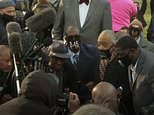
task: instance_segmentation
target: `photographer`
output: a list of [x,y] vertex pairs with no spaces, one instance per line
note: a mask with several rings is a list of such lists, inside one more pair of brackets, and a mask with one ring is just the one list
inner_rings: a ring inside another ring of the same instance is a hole
[[20,96],[0,106],[0,113],[3,115],[52,115],[51,110],[56,104],[56,96],[58,92],[58,87],[56,82],[53,78],[53,76],[49,76],[49,75],[42,71],[35,71],[30,73],[29,73],[23,81],[21,86],[20,95]]
[[64,41],[58,40],[60,41],[53,41],[52,45],[49,48],[49,61],[48,65],[45,69],[46,72],[48,73],[52,73],[56,75],[56,79],[59,85],[59,92],[62,93],[63,91],[63,67],[65,59],[69,58],[71,56],[68,53],[66,48],[63,42]]

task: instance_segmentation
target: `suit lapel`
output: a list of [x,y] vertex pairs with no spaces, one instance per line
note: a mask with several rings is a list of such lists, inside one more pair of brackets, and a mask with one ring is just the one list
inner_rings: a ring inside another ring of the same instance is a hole
[[143,71],[143,66],[145,58],[145,57],[142,51],[141,52],[141,53],[139,57],[138,62],[136,69],[135,79],[133,85],[132,84],[132,89],[137,88],[138,87],[140,82],[143,78],[142,79],[143,75],[141,75],[142,69]]
[[87,15],[83,26],[82,29],[85,28],[88,21],[92,15],[96,8],[96,4],[97,0],[91,0],[91,1]]
[[143,68],[141,65],[140,68],[138,71],[139,72],[136,72],[135,76],[133,77],[135,77],[134,81],[132,85],[132,89],[139,87],[138,86],[138,81],[139,77],[142,77],[140,74]]
[[129,82],[131,90],[132,90],[132,83],[133,85],[132,81],[132,77],[131,73],[132,75],[131,71],[131,67],[129,65],[128,70],[128,72]]
[[[77,22],[78,28],[81,28],[80,20],[79,13],[79,0],[69,0],[72,1],[71,7],[72,5],[72,12],[71,10],[72,14],[74,14],[75,18],[75,19]],[[75,3],[74,4],[74,2],[75,2]]]
[[139,43],[139,46],[142,48],[146,48],[147,47],[146,43],[145,43],[143,38],[142,37]]

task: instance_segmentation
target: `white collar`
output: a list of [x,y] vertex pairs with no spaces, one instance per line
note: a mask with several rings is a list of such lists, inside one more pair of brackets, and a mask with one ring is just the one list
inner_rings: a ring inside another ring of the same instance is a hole
[[130,67],[131,71],[136,71],[136,69],[138,62],[138,58],[134,66],[131,64]]
[[139,44],[141,39],[140,35],[139,37],[136,41],[138,45]]

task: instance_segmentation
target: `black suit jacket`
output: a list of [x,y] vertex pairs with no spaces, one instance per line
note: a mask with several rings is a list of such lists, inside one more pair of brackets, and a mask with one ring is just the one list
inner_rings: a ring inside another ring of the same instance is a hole
[[133,104],[132,99],[132,95],[131,90],[129,85],[128,70],[128,69],[121,66],[118,61],[117,57],[115,57],[108,66],[105,73],[104,80],[105,81],[110,83],[116,87],[114,88],[119,88],[121,86],[123,88],[122,97],[120,101],[121,101],[119,109],[120,112],[126,115],[134,115]]
[[66,87],[70,89],[70,91],[77,93],[79,96],[80,97],[86,99],[84,100],[90,99],[91,95],[91,94],[86,86],[85,86],[88,82],[93,81],[96,83],[98,83],[100,81],[99,74],[99,54],[96,46],[81,44],[80,48],[79,59],[78,65],[76,68],[74,64],[73,65],[70,59],[68,59],[66,60],[64,66],[64,87]]

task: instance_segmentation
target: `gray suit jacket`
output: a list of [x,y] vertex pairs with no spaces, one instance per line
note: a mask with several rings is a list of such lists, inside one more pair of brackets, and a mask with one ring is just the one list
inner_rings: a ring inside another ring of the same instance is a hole
[[79,28],[80,30],[81,39],[82,43],[95,44],[96,44],[99,33],[106,29],[112,29],[112,21],[111,17],[110,4],[108,0],[91,0],[90,5],[85,22],[82,28],[81,29],[79,14],[79,1],[77,0],[61,0],[60,6],[58,12],[57,17],[53,30],[53,34],[55,39],[62,39],[63,35],[65,35],[66,30],[68,26],[75,26]]
[[[137,114],[138,115],[139,115],[139,111],[140,111],[142,107],[147,106],[153,103],[154,103],[154,57],[153,59],[154,55],[154,54],[150,52],[145,50],[141,50],[141,53],[138,59],[138,63],[136,69],[135,80],[133,84],[130,84],[131,86],[133,98],[133,100],[135,111]],[[129,77],[130,79],[131,75],[129,72]],[[129,67],[128,71],[130,69]]]
[[151,42],[144,38],[142,34],[141,39],[139,43],[139,46],[142,48],[147,50],[153,53],[154,53],[154,43]]

